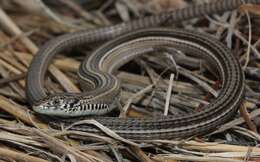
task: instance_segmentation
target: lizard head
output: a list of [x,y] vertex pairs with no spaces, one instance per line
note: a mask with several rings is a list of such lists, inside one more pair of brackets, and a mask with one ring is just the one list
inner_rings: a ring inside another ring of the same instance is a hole
[[51,96],[40,101],[37,104],[33,105],[33,110],[38,113],[41,114],[52,116],[59,116],[63,117],[68,116],[76,116],[81,106],[81,100],[72,95],[54,95],[56,96]]

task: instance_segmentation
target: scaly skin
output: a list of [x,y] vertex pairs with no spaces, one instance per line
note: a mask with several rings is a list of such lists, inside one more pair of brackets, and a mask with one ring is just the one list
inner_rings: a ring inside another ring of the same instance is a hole
[[[111,129],[123,137],[134,139],[159,139],[184,137],[207,132],[226,122],[235,113],[243,98],[244,86],[244,76],[238,61],[227,48],[218,41],[208,35],[189,31],[182,30],[161,28],[143,29],[146,28],[159,25],[166,22],[175,22],[201,16],[225,11],[235,9],[243,2],[239,0],[222,0],[211,4],[204,4],[161,14],[129,22],[88,31],[83,31],[64,35],[56,38],[46,43],[40,50],[34,58],[29,68],[27,80],[27,96],[35,111],[42,114],[60,116],[64,117],[79,116],[89,114],[103,114],[112,110],[115,106],[114,100],[120,93],[120,85],[118,80],[113,76],[113,72],[121,65],[135,57],[154,49],[157,46],[173,46],[180,50],[187,52],[197,52],[192,54],[201,56],[214,65],[214,67],[218,72],[223,86],[219,95],[216,100],[206,107],[204,111],[182,117],[175,117],[169,116],[150,119],[124,119],[108,117],[92,117],[97,121]],[[43,83],[45,74],[49,64],[53,57],[64,50],[70,48],[88,43],[107,40],[138,29],[143,30],[127,34],[113,40],[98,49],[82,63],[79,71],[79,75],[86,88],[93,87],[93,91],[76,94],[58,94],[53,96],[49,96],[44,92]],[[76,126],[72,129],[93,132],[100,132],[94,127],[86,125]],[[260,3],[260,0],[248,0],[245,2]],[[71,120],[59,120],[68,124],[72,122]],[[53,122],[52,125],[57,126],[58,122]]]

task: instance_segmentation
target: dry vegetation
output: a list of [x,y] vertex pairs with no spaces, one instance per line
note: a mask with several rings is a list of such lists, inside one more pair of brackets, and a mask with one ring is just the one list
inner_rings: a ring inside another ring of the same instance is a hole
[[[260,161],[260,150],[259,145],[260,137],[258,133],[260,126],[260,85],[260,31],[259,6],[245,5],[238,10],[217,15],[206,16],[200,19],[195,19],[177,24],[168,24],[172,27],[178,27],[212,34],[231,48],[239,59],[246,75],[246,98],[235,118],[228,123],[217,128],[215,132],[201,137],[194,137],[189,139],[175,140],[129,141],[118,136],[95,121],[89,120],[89,123],[99,126],[108,136],[102,136],[85,132],[78,132],[67,129],[61,130],[54,130],[38,118],[31,109],[26,99],[25,90],[25,78],[27,69],[33,56],[44,42],[59,35],[84,29],[89,29],[130,20],[147,15],[183,7],[203,1],[197,0],[192,1],[176,0],[73,0],[59,0],[55,1],[47,0],[10,0],[8,1],[0,1],[0,125],[0,162],[11,162],[15,161],[30,162],[65,161],[93,162],[97,161],[106,162],[116,161],[120,162],[135,161],[172,162],[181,160],[194,161],[221,161],[225,162],[246,161]],[[167,54],[159,56],[144,56],[140,59],[134,60],[121,69],[118,76],[122,82],[123,91],[121,100],[123,104],[120,117],[143,117],[165,114],[182,114],[197,111],[214,99],[219,89],[218,81],[209,75],[204,75],[204,69],[200,65],[198,60],[181,55],[174,57]],[[103,42],[99,44],[92,44],[85,47],[66,51],[64,55],[59,55],[50,67],[48,76],[46,78],[46,88],[49,92],[54,93],[66,91],[75,92],[81,92],[77,77],[77,69],[84,56],[90,53]],[[175,76],[168,65],[177,63],[184,66]]]

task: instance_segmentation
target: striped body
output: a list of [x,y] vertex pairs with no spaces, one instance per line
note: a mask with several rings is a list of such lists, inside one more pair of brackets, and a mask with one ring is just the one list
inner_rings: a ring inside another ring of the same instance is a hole
[[[94,111],[90,109],[91,105],[100,104],[99,113],[101,108],[101,104],[106,104],[103,110],[109,112],[114,108],[119,97],[120,91],[120,82],[114,75],[118,68],[135,57],[154,51],[158,48],[170,47],[184,52],[195,57],[202,57],[217,73],[221,82],[222,87],[217,98],[202,111],[180,117],[172,116],[143,119],[134,119],[130,118],[126,119],[110,117],[94,117],[94,119],[124,137],[134,139],[158,139],[186,137],[207,132],[228,121],[236,112],[243,99],[244,89],[244,76],[238,60],[233,56],[232,52],[219,41],[206,34],[176,29],[158,28],[145,29],[136,31],[135,30],[159,25],[167,21],[175,22],[181,20],[233,9],[243,3],[239,0],[220,0],[215,3],[191,7],[142,19],[113,26],[98,29],[91,31],[85,31],[64,35],[52,40],[42,47],[33,60],[29,70],[27,82],[27,94],[30,101],[34,106],[34,110],[39,113],[50,115],[55,115],[64,117],[79,116],[93,113]],[[83,85],[88,90],[84,93],[67,95],[61,94],[49,96],[44,92],[43,83],[45,74],[50,60],[57,54],[68,48],[83,45],[87,43],[110,39],[115,38],[99,48],[83,62],[79,70],[79,76]],[[89,125],[82,125],[78,127],[72,127],[76,130],[92,132],[100,132],[100,130]],[[78,104],[75,99],[89,106],[80,106],[76,109],[72,108],[72,111],[65,112],[66,110],[60,108],[75,102],[69,106],[77,106]],[[66,124],[71,124],[71,120],[60,120]],[[258,0],[247,0],[247,2],[260,3]],[[50,122],[51,125],[56,126],[60,124],[57,122]],[[54,104],[57,98],[60,102],[55,107]]]

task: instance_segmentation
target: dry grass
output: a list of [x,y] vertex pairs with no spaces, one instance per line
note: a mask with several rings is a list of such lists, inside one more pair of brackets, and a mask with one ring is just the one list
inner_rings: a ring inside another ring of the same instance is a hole
[[[260,125],[260,112],[258,108],[260,99],[259,78],[260,80],[259,28],[260,22],[257,17],[259,6],[248,5],[241,7],[240,12],[236,11],[179,23],[177,26],[200,32],[210,33],[229,46],[240,60],[246,75],[246,98],[241,110],[233,120],[228,123],[217,128],[215,132],[201,137],[195,137],[178,141],[170,140],[131,141],[122,138],[112,131],[93,120],[79,121],[93,124],[106,132],[107,136],[98,135],[86,132],[72,131],[68,129],[56,130],[49,128],[47,123],[42,122],[34,113],[28,103],[25,93],[25,78],[27,69],[33,56],[44,42],[60,34],[106,25],[113,24],[166,10],[185,7],[188,3],[181,0],[153,0],[147,5],[145,0],[92,1],[80,4],[67,0],[49,1],[45,4],[41,1],[29,0],[24,3],[18,0],[0,2],[0,23],[1,27],[0,36],[0,162],[18,161],[27,162],[66,161],[92,162],[133,161],[172,162],[181,160],[196,161],[260,161],[260,151],[259,147],[260,137],[258,133]],[[214,80],[214,74],[204,75],[206,69],[201,66],[200,60],[193,58],[189,58],[184,54],[180,53],[172,57],[167,53],[162,56],[145,56],[140,59],[131,61],[127,68],[120,70],[117,76],[122,82],[122,90],[121,100],[124,106],[119,117],[136,117],[143,118],[165,113],[173,115],[197,111],[210,102],[218,94],[219,84],[218,80]],[[68,52],[71,55],[61,55],[55,59],[49,68],[50,72],[46,78],[46,88],[50,93],[65,92],[81,92],[77,77],[77,70],[86,53],[90,53],[100,44],[94,44],[82,49],[78,49]],[[174,77],[169,78],[174,71],[167,65],[182,66]],[[248,20],[246,15],[248,10],[250,13]]]

